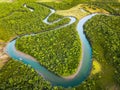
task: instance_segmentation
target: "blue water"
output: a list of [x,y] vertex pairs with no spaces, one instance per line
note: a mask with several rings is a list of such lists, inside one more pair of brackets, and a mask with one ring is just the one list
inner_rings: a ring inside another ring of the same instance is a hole
[[[63,77],[58,76],[53,73],[49,71],[38,63],[39,62],[35,61],[35,59],[27,57],[22,55],[16,50],[15,45],[16,40],[14,40],[9,43],[8,44],[6,48],[6,53],[11,57],[16,60],[22,61],[22,62],[26,64],[31,65],[32,69],[33,68],[47,80],[50,81],[53,86],[56,85],[54,86],[58,85],[57,86],[69,87],[73,87],[80,84],[83,81],[87,78],[90,72],[92,65],[92,53],[90,45],[86,38],[84,33],[83,32],[83,26],[85,23],[87,21],[95,15],[96,14],[93,14],[89,15],[80,20],[77,26],[77,28],[80,39],[82,46],[82,62],[81,67],[78,73],[74,78],[69,80],[67,79],[61,78]],[[72,19],[70,20],[74,20],[76,19]]]

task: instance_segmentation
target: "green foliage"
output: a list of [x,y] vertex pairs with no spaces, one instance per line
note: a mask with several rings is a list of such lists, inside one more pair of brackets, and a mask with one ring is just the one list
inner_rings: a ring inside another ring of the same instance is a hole
[[29,67],[18,61],[13,60],[9,60],[5,66],[0,70],[0,90],[22,90],[20,89],[25,90],[34,90],[32,89],[37,90],[50,90],[52,87],[50,83],[42,78],[36,71],[29,66]]
[[[93,58],[94,58],[100,62],[102,66],[102,72],[94,76],[89,77],[85,82],[75,89],[77,89],[92,90],[106,90],[106,88],[110,89],[112,86],[110,86],[112,82],[112,84],[113,86],[115,85],[119,90],[120,82],[120,53],[119,55],[120,49],[120,27],[119,25],[120,21],[120,17],[118,16],[113,16],[97,15],[87,22],[84,27],[85,28],[85,32],[92,46],[93,52]],[[108,73],[110,73],[111,71],[112,75]],[[109,79],[108,77],[111,75],[111,76]],[[111,69],[112,67],[113,69],[113,70]],[[108,67],[109,65],[109,69]],[[106,83],[107,81],[107,85]]]
[[[39,34],[35,36],[23,37],[18,40],[16,45],[18,49],[36,58],[40,63],[51,71],[59,75],[69,75],[74,73],[78,65],[80,52],[80,43],[79,39],[75,30],[75,25],[72,25],[65,28],[54,31],[49,30],[53,30],[57,27],[61,25],[63,25],[69,22],[69,19],[64,19],[59,22],[52,25],[47,25],[42,22],[42,21],[50,12],[50,10],[43,5],[47,5],[55,8],[56,9],[68,9],[81,3],[87,4],[90,5],[88,6],[93,5],[98,8],[102,8],[106,10],[112,14],[117,16],[112,16],[98,15],[96,16],[85,24],[85,32],[92,46],[93,50],[93,57],[101,63],[102,63],[104,68],[108,65],[115,69],[116,70],[112,71],[113,75],[111,78],[115,81],[112,82],[115,82],[115,86],[120,86],[120,50],[120,14],[120,3],[117,2],[117,0],[105,0],[104,2],[101,0],[64,0],[60,3],[37,3],[33,2],[36,0],[15,0],[15,2],[11,3],[0,3],[0,39],[6,40],[6,41],[13,37],[17,35],[29,34],[34,33],[38,33],[38,32],[41,34]],[[34,71],[34,70],[27,66],[17,62],[17,61],[10,60],[0,71],[0,89],[4,90],[11,89],[26,89],[33,90],[31,89],[40,90],[46,90],[46,89],[50,90],[52,88],[51,87],[50,83],[46,81]],[[78,90],[106,90],[106,86],[102,84],[106,83],[100,78],[104,78],[103,74],[98,74],[93,77],[90,77],[79,86],[74,89]],[[58,19],[63,17],[58,15],[54,14],[47,20],[51,22]],[[30,12],[28,8],[23,7],[23,6],[26,2],[27,6],[28,7],[34,9],[34,12]],[[60,90],[64,90],[62,88],[55,87],[52,89]],[[105,68],[102,73],[106,72]],[[47,32],[45,31],[49,31],[51,32]],[[41,33],[39,32],[43,32],[45,33]]]
[[116,15],[120,15],[120,3],[113,1],[115,2],[109,1],[111,2],[92,2],[88,5],[94,5],[98,7],[98,8],[102,8],[109,12],[110,12],[110,14]]
[[48,2],[42,3],[42,4],[50,6],[58,10],[64,10],[69,9],[81,3],[86,3],[90,1],[88,0],[63,0],[62,2],[58,3],[52,2]]
[[[83,82],[80,86],[78,86],[74,89],[76,90],[105,90],[105,86],[104,88],[100,82],[99,82],[101,78],[99,77],[102,75],[99,74],[94,75],[96,76],[90,77],[86,80],[84,81]],[[104,83],[103,81],[102,83]]]
[[94,58],[100,62],[102,66],[102,72],[99,73],[99,74],[92,76],[91,76],[79,86],[75,88],[77,89],[75,90],[103,90],[110,89],[114,86],[118,89],[120,89],[120,73],[119,67],[120,69],[120,53],[119,55],[120,49],[120,15],[120,3],[116,2],[110,2],[104,1],[106,2],[95,2],[88,5],[94,5],[98,7],[98,8],[102,8],[106,10],[112,14],[117,16],[112,16],[98,15],[94,17],[85,24],[84,29],[85,27],[85,32],[91,44],[93,51],[93,58]]
[[[116,83],[117,81],[119,85],[120,84],[120,80],[119,76],[120,76],[119,74],[115,74],[117,73],[119,73],[120,73],[120,70],[118,69],[120,66],[120,53],[119,55],[120,49],[120,27],[119,25],[120,21],[120,17],[118,16],[119,17],[115,16],[97,16],[93,18],[96,20],[101,22],[98,22],[98,27],[97,25],[96,28],[95,28],[93,33],[90,32],[92,30],[88,30],[88,32],[86,30],[86,32],[90,38],[90,35],[94,36],[94,37],[91,38],[94,38],[95,36],[96,33],[97,36],[94,41],[95,42],[92,41],[94,40],[90,39],[93,43],[93,48],[97,53],[97,51],[94,46],[94,42],[95,43],[96,43],[102,46],[100,47],[104,49],[103,50],[104,57],[107,61],[107,63],[108,63],[115,68],[117,72],[116,73],[115,72],[113,72],[115,75],[115,78],[114,76]],[[96,22],[92,20],[88,22],[94,22],[92,23]],[[103,38],[100,37],[105,37]],[[87,33],[89,32],[89,34]],[[95,27],[94,25],[93,26]]]
[[56,21],[61,18],[63,18],[63,16],[55,14],[53,14],[48,18],[48,22],[51,22]]
[[[43,19],[47,17],[46,16],[50,13],[50,10],[46,7],[42,5],[35,3],[27,3],[27,8],[26,8],[24,7],[23,6],[24,3],[20,4],[22,3],[17,3],[16,5],[15,1],[13,4],[8,5],[8,8],[7,5],[7,4],[0,6],[0,10],[1,8],[3,11],[1,11],[0,13],[3,13],[1,14],[0,15],[0,38],[5,40],[9,40],[10,38],[15,36],[16,35],[20,35],[34,33],[48,31],[53,29],[61,25],[63,25],[69,22],[70,20],[67,18],[64,19],[59,22],[56,23],[51,25],[46,25],[48,24],[43,23]],[[63,17],[58,15],[53,15],[56,17],[52,17],[53,19],[51,20],[54,20],[59,17]],[[30,8],[34,9],[34,10],[32,13],[28,8]],[[1,33],[5,31],[9,33],[5,33],[5,35],[4,35]],[[4,9],[2,8],[6,8],[7,7],[7,10],[5,9],[7,11],[4,11]],[[4,36],[9,36],[7,37]],[[13,7],[15,8],[12,8]]]
[[[19,49],[25,50],[30,53],[30,55],[35,56],[38,60],[42,60],[41,61],[45,67],[49,68],[49,69],[57,74],[62,75],[69,75],[75,73],[77,67],[79,62],[80,50],[80,43],[78,35],[77,37],[77,33],[75,30],[75,26],[77,25],[73,25],[56,31],[51,31],[49,30],[53,30],[56,28],[64,25],[70,21],[70,19],[68,18],[66,18],[56,23],[51,25],[45,25],[47,24],[43,23],[43,19],[50,13],[50,10],[46,7],[42,5],[37,3],[33,3],[32,1],[21,1],[17,0],[17,1],[7,4],[9,3],[1,3],[0,10],[1,8],[0,15],[0,39],[6,40],[6,41],[10,39],[10,38],[18,35],[18,36],[26,34],[36,33],[45,32],[40,34],[39,34],[34,37],[33,36],[29,37],[23,37],[19,40],[26,40],[22,45],[24,46]],[[21,81],[19,76],[18,79],[13,79],[11,76],[13,75],[14,78],[14,72],[10,74],[9,74],[8,77],[8,78],[5,79],[5,83],[6,87],[2,87],[1,85],[1,89],[11,88],[14,86],[13,82],[15,82],[15,85],[20,84],[24,86],[22,87],[20,86],[15,87],[15,89],[21,87],[21,89],[24,87],[25,88],[32,87],[38,87],[34,85],[38,77],[33,80],[27,80],[27,84],[23,85],[24,84],[23,78]],[[17,69],[16,66],[18,64],[12,62],[8,63],[9,65],[5,66],[5,69],[7,69],[5,73],[3,73],[4,67],[1,71],[1,75],[2,75],[6,76],[7,75],[6,73],[9,73],[10,73],[7,68],[13,68]],[[59,18],[63,18],[63,16],[62,16],[54,14],[47,20],[51,22],[58,19]],[[29,38],[28,41],[30,44],[27,49],[28,50],[24,49],[26,48],[27,41],[26,39]],[[30,43],[36,41],[37,39],[38,44],[36,43],[34,49],[34,43]],[[27,8],[26,8],[22,6],[26,3],[27,4]],[[5,77],[3,77],[1,76],[1,82],[3,81]],[[33,12],[32,12],[28,9],[31,8],[35,11]],[[43,50],[41,51],[41,47],[43,47],[44,45],[45,49],[42,48]],[[32,76],[33,78],[32,74],[29,74],[31,78]],[[34,52],[29,51],[29,50],[36,51]],[[9,80],[9,75],[10,75],[11,78]],[[47,50],[49,48],[49,49],[46,53],[46,48]],[[49,61],[47,60],[51,60],[51,62],[47,62]],[[15,66],[14,67],[10,66],[11,65]],[[46,31],[50,31],[51,32],[46,32]],[[44,61],[45,58],[47,61]],[[25,77],[25,74],[22,76]],[[48,54],[47,56],[44,54]],[[43,43],[40,42],[43,41]],[[19,46],[21,44],[20,42]],[[22,71],[19,72],[22,73]],[[27,73],[27,71],[24,72]],[[28,73],[30,73],[29,70]],[[9,82],[9,84],[6,83]],[[33,47],[30,46],[32,45]],[[22,67],[25,68],[27,67]],[[16,75],[15,77],[19,74]],[[42,52],[42,56],[41,54]],[[57,56],[56,54],[57,52]]]
[[63,75],[64,76],[74,74],[78,66],[80,58],[80,41],[78,35],[77,37],[77,32],[75,30],[75,26],[76,26],[75,24],[58,30],[56,30],[49,32],[41,33],[37,35],[34,36],[22,37],[21,38],[17,40],[16,45],[17,49],[30,55],[34,57],[39,61],[41,65],[45,66],[49,70],[59,75]]
[[[86,4],[90,6],[93,5],[98,8],[102,8],[111,13],[112,14],[116,15],[120,15],[120,2],[117,1],[119,0],[103,0],[105,1],[101,0],[62,0],[62,2],[58,3],[52,2],[42,3],[42,4],[53,7],[54,8],[57,10],[64,10],[69,9],[79,4]],[[93,9],[95,9],[94,6]]]
[[[0,24],[1,35],[0,36],[1,39],[6,40],[10,39],[10,37],[14,37],[14,36],[18,35],[18,36],[27,34],[36,33],[44,32],[48,31],[53,30],[58,27],[62,26],[68,23],[70,20],[69,18],[65,18],[60,21],[56,23],[51,25],[46,25],[48,24],[43,23],[43,19],[47,17],[46,16],[50,13],[50,10],[46,7],[40,4],[36,3],[30,3],[22,2],[22,3],[17,1],[13,3],[14,7],[15,8],[11,8],[12,6],[12,4],[9,6],[11,9],[6,11],[7,13],[8,14],[4,13],[5,14],[1,15]],[[53,14],[49,19],[49,21],[51,21],[55,20],[59,18],[63,18],[64,17],[59,15]],[[72,73],[75,72],[75,67],[77,67],[77,65],[75,65],[74,70],[69,71]],[[23,7],[24,3],[28,4],[27,5],[27,8]],[[32,12],[28,9],[30,8],[34,10],[33,12]],[[7,7],[5,3],[5,7],[3,6],[4,8]],[[33,52],[32,54],[37,54]],[[38,39],[39,43],[42,43],[39,41]],[[5,35],[3,34],[4,32],[5,34]],[[26,51],[29,52],[29,51],[30,50]],[[39,53],[38,51],[37,55]],[[40,58],[41,57],[37,58],[40,59]],[[66,74],[67,74],[67,73],[63,72]],[[6,34],[5,32],[6,29]],[[53,63],[54,59],[52,62]],[[48,43],[50,43],[49,41]],[[67,70],[65,71],[67,72]],[[15,3],[17,4],[14,4]],[[67,60],[67,57],[66,58]],[[62,71],[61,72],[62,74]]]

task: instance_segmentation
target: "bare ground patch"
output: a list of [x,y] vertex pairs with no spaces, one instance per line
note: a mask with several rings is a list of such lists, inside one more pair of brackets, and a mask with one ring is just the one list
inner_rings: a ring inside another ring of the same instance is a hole
[[0,68],[2,68],[9,59],[9,57],[6,53],[5,55],[4,49],[6,45],[6,43],[4,41],[0,40]]

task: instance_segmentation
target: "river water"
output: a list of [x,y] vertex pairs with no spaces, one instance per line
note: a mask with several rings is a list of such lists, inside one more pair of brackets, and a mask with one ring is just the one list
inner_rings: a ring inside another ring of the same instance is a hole
[[[92,18],[92,17],[96,15],[95,14],[91,14],[85,17],[80,20],[77,26],[77,30],[79,35],[82,46],[81,48],[82,48],[81,62],[81,66],[78,73],[77,74],[74,78],[70,79],[66,79],[56,75],[53,73],[49,71],[44,67],[37,62],[38,61],[31,57],[26,56],[28,55],[20,54],[19,50],[18,52],[15,47],[16,39],[11,41],[12,42],[9,42],[6,48],[6,53],[11,57],[16,60],[22,61],[24,63],[29,65],[33,68],[41,75],[47,80],[50,81],[53,86],[58,86],[69,87],[73,87],[78,85],[87,78],[91,70],[92,64],[92,50],[88,41],[84,33],[83,32],[84,28],[83,30],[83,24],[84,26],[85,22]],[[75,18],[71,17],[70,16],[71,20],[70,22],[73,22],[68,24],[68,25],[73,23],[75,22]],[[46,18],[48,18],[47,16]],[[45,21],[46,23],[46,20]]]

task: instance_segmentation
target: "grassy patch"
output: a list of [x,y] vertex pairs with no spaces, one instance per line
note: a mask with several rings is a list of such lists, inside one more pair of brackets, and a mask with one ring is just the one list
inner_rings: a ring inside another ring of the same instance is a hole
[[91,5],[90,7],[89,4],[80,4],[78,5],[73,7],[67,10],[57,10],[56,14],[62,15],[65,16],[73,16],[77,18],[78,20],[91,13],[102,13],[107,14],[108,12],[101,8],[97,8],[97,7]]
[[80,9],[82,9],[82,5],[78,5],[70,9],[66,10],[57,10],[56,13],[57,14],[65,16],[73,16],[77,18],[78,20],[85,16],[89,14],[90,13],[85,12]]
[[110,90],[111,86],[115,85],[114,79],[113,76],[114,78],[114,73],[113,73],[115,69],[113,69],[115,68],[107,64],[102,63],[102,70],[100,82],[101,83],[103,87],[108,88],[109,88]]
[[91,73],[94,74],[101,72],[101,68],[102,68],[99,62],[95,60],[93,60],[93,68]]

